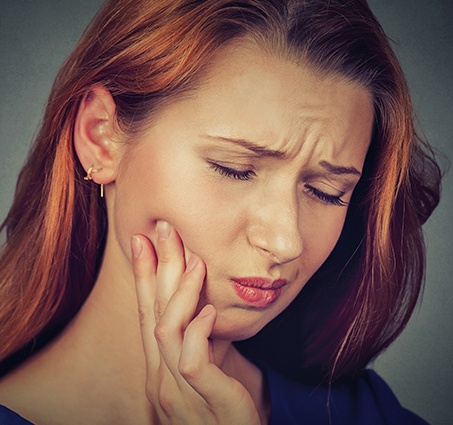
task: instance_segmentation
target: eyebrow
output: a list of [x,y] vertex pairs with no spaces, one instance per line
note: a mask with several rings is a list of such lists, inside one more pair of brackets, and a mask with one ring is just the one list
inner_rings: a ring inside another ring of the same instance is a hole
[[239,139],[229,138],[218,136],[211,136],[206,134],[203,136],[209,139],[231,143],[245,148],[251,151],[260,156],[278,158],[282,159],[286,157],[285,152],[274,150],[269,149],[255,144],[243,139]]
[[[220,136],[213,136],[205,134],[203,136],[208,139],[230,143],[243,147],[261,156],[277,158],[282,159],[286,157],[286,153],[282,151],[277,150],[273,150],[257,145],[246,140],[242,139],[229,138]],[[325,169],[329,173],[335,175],[354,175],[361,176],[361,172],[356,168],[352,166],[343,166],[335,165],[327,161],[320,161],[319,165]]]
[[320,163],[319,164],[331,174],[338,175],[352,174],[353,175],[361,176],[361,172],[356,168],[352,166],[341,166],[332,164],[326,161],[320,161]]

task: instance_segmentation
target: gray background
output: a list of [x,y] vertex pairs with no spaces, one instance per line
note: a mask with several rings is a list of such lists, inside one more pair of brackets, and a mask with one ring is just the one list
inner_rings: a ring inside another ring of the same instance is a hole
[[[61,63],[74,46],[81,33],[100,4],[101,0],[0,0],[0,220],[4,219],[12,199],[16,177],[27,153],[30,142],[37,129],[51,84]],[[427,283],[423,301],[404,333],[388,351],[376,361],[375,367],[390,385],[405,406],[421,415],[434,425],[453,425],[453,266],[453,227],[452,223],[453,197],[453,170],[445,177],[442,203],[426,226],[428,257]],[[449,0],[371,0],[371,5],[387,33],[395,42],[395,49],[407,74],[421,126],[428,140],[448,157],[453,158],[452,128],[453,112],[453,35],[451,23],[453,16],[453,2]]]

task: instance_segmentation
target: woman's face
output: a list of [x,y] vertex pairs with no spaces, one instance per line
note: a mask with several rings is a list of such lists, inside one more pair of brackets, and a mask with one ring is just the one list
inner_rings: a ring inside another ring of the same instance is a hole
[[[206,262],[207,274],[199,305],[210,303],[216,307],[218,316],[213,334],[214,338],[236,340],[250,337],[288,306],[333,249],[340,235],[353,189],[358,181],[370,140],[373,120],[372,98],[366,89],[340,78],[322,77],[311,69],[268,55],[251,45],[237,44],[226,49],[217,56],[202,87],[190,96],[167,105],[124,157],[109,206],[112,223],[110,228],[115,234],[123,255],[130,259],[130,238],[133,233],[146,234],[155,242],[154,226],[158,219],[167,221],[179,232],[187,253],[195,253]],[[277,280],[277,289],[265,290],[268,284]]]

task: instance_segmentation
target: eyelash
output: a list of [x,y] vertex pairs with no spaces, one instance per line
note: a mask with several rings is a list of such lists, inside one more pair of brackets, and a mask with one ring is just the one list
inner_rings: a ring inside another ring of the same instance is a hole
[[247,181],[252,179],[256,175],[253,170],[239,171],[228,167],[222,166],[216,163],[208,161],[211,167],[222,176],[238,180]]
[[[221,175],[221,176],[238,180],[245,181],[251,180],[256,175],[253,170],[239,171],[228,167],[222,166],[214,162],[209,161],[210,167],[215,171]],[[340,196],[336,196],[328,194],[314,187],[309,185],[305,185],[309,193],[314,196],[321,201],[325,203],[337,206],[347,206],[350,204],[347,202],[342,200]]]
[[315,197],[324,202],[330,204],[337,206],[347,206],[350,204],[347,202],[342,200],[340,196],[336,196],[328,194],[314,187],[309,185],[305,185],[311,195],[315,196]]

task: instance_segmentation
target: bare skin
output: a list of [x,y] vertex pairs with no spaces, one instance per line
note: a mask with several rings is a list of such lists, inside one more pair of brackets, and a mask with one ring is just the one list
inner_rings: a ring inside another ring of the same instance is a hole
[[[125,154],[115,132],[115,105],[108,91],[98,86],[82,101],[75,125],[74,145],[85,170],[95,164],[94,183],[105,184],[109,231],[102,267],[94,288],[78,315],[54,341],[0,382],[0,402],[36,424],[214,424],[268,424],[271,406],[261,370],[238,353],[231,342],[252,336],[287,307],[332,251],[342,230],[348,204],[361,173],[372,131],[373,106],[370,94],[365,89],[339,77],[320,77],[308,68],[268,55],[255,46],[240,43],[219,54],[213,63],[206,83],[192,96],[167,105]],[[231,278],[252,276],[286,280],[285,287],[266,308],[250,305],[235,292]]]
[[[96,303],[101,287],[108,291],[114,278],[106,272],[100,276],[97,286],[80,313],[59,338],[2,381],[0,391],[1,402],[36,424],[127,424],[134,418],[134,423],[151,424],[210,424],[235,423],[254,424],[267,423],[270,409],[260,370],[239,354],[229,342],[219,342],[208,348],[208,337],[215,320],[215,309],[209,305],[193,320],[205,271],[205,265],[197,256],[193,256],[197,261],[192,271],[186,270],[182,243],[176,231],[172,229],[170,238],[162,240],[157,238],[156,250],[144,235],[133,236],[132,247],[136,247],[133,261],[137,293],[133,288],[126,294],[110,294],[112,303],[125,302],[125,295],[134,306],[138,300],[139,316],[136,308],[129,313],[137,320],[130,326],[127,312],[118,316],[109,305]],[[215,397],[208,400],[210,405],[208,410],[197,390],[202,392],[207,384],[206,394],[218,395],[217,407]],[[144,346],[144,352],[126,347],[131,341]],[[160,343],[154,337],[155,324],[161,322]],[[161,407],[166,398],[171,397],[171,407],[169,411]],[[220,382],[225,391],[210,390],[211,383],[216,386]],[[165,390],[158,394],[154,382],[161,382]],[[181,326],[187,328],[183,351]],[[229,393],[226,383],[231,386],[233,395],[231,401],[225,398]],[[158,268],[157,251],[165,259]],[[106,343],[112,355],[106,358],[104,352]],[[205,372],[202,380],[197,374],[197,370]],[[102,345],[95,339],[102,333]],[[206,414],[210,412],[217,413],[211,419]],[[206,371],[205,364],[211,365],[212,370]],[[194,403],[200,403],[200,409],[194,409]],[[185,390],[177,397],[179,387]],[[201,358],[199,353],[206,353],[207,358]],[[105,306],[104,312],[98,311],[101,305]],[[180,351],[185,354],[178,361]],[[110,388],[119,388],[113,393]],[[231,405],[237,406],[232,412]],[[193,383],[195,390],[188,383]]]

